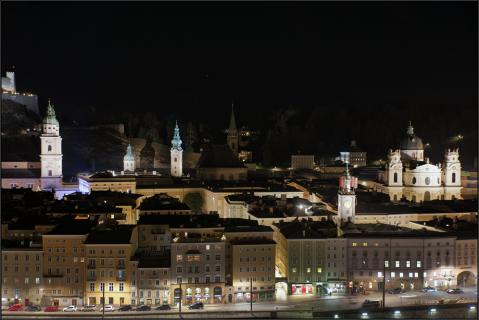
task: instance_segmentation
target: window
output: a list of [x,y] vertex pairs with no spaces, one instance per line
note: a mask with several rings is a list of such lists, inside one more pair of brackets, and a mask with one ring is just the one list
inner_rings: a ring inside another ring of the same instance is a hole
[[418,272],[415,272],[414,275],[415,278],[418,278]]
[[403,272],[400,272],[399,275],[400,278],[403,278]]
[[48,170],[48,176],[52,176],[52,170]]
[[397,183],[398,181],[398,175],[396,171],[394,174],[394,183]]
[[410,260],[407,260],[406,263],[406,268],[410,268]]
[[412,182],[412,184],[416,184],[416,179],[417,178],[413,177]]
[[378,277],[382,277],[383,275],[383,273],[379,271],[377,274]]
[[454,171],[452,174],[452,183],[455,183],[456,181],[456,174]]
[[219,276],[215,276],[215,282],[218,282],[216,283],[221,282],[221,277]]
[[395,262],[395,267],[398,268],[400,267],[400,262],[401,261],[397,260]]
[[103,292],[104,290],[105,284],[104,283],[100,283],[100,291]]
[[409,272],[409,278],[413,278],[413,273],[411,272]]
[[206,245],[206,250],[210,250],[210,245]]
[[177,255],[176,257],[176,261],[179,262],[183,261],[182,257],[183,259],[182,255]]
[[52,151],[52,146],[50,145],[48,145],[48,151]]
[[311,268],[308,267],[306,270],[308,274],[309,273],[311,272]]
[[317,267],[317,273],[322,273],[322,268],[321,267]]
[[421,268],[421,262],[419,259],[417,262],[416,260],[416,264],[417,268]]
[[353,247],[356,247],[357,245],[356,241],[355,243],[354,241],[352,244]]
[[218,272],[220,271],[220,265],[216,265],[215,267],[215,271]]
[[395,278],[395,272],[391,272],[391,278]]
[[113,283],[109,283],[109,291],[113,291],[114,290],[114,286]]
[[427,177],[425,179],[425,184],[428,185],[430,184],[430,179],[431,178]]
[[389,266],[389,261],[387,260],[384,261],[384,265],[387,269]]
[[297,271],[296,267],[293,267],[292,270],[293,273],[296,273],[296,269]]
[[215,260],[219,261],[221,258],[221,256],[219,255],[215,255]]
[[95,288],[95,283],[90,283],[90,292],[94,292]]
[[38,277],[36,278],[35,279],[35,284],[40,284],[40,278]]

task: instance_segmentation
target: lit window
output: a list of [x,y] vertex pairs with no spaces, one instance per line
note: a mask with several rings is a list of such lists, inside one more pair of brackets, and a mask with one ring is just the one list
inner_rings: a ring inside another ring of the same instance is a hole
[[415,272],[414,275],[415,278],[418,278],[418,272]]
[[322,268],[320,267],[317,268],[317,273],[322,273]]
[[389,262],[390,261],[386,260],[384,262],[385,267],[388,268],[389,266]]
[[399,275],[400,278],[403,278],[403,272],[400,272]]
[[210,245],[206,245],[206,250],[210,250]]
[[363,246],[368,246],[368,244],[369,243],[365,242],[364,241]]
[[411,272],[409,272],[409,278],[413,278],[413,273]]
[[356,247],[357,245],[356,241],[355,243],[354,241],[352,244],[353,247]]
[[124,291],[124,284],[125,283],[121,282],[119,284],[119,291]]
[[379,271],[377,275],[379,276],[377,277],[383,277],[383,273]]
[[428,277],[427,276],[427,272],[424,272],[423,275],[424,278]]
[[395,278],[395,272],[391,272],[391,278]]
[[296,273],[296,268],[294,266],[292,269],[293,274],[294,273]]
[[400,267],[400,262],[401,261],[397,260],[395,262],[395,267],[398,268]]
[[307,268],[307,273],[310,273],[311,272],[311,268]]
[[421,262],[419,259],[417,262],[416,260],[416,264],[417,268],[421,268]]
[[182,255],[177,255],[176,257],[176,261],[179,262],[180,262],[184,259],[182,259]]
[[407,260],[406,263],[406,268],[410,268],[410,260]]

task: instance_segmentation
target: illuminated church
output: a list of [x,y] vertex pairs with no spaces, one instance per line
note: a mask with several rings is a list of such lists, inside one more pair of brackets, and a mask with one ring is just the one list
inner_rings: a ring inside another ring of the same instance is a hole
[[448,200],[461,198],[461,166],[458,149],[446,150],[443,162],[436,164],[432,164],[429,159],[424,154],[424,146],[421,138],[415,135],[413,126],[410,121],[406,135],[400,144],[400,149],[394,150],[389,150],[387,164],[379,171],[378,178],[380,184],[376,190],[388,194],[392,201],[398,201],[404,198],[409,201],[416,202],[435,200]]

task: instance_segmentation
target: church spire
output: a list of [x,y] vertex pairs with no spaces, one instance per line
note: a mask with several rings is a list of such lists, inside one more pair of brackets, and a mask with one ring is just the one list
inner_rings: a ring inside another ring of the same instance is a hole
[[234,104],[232,101],[231,111],[230,122],[228,132],[230,133],[236,132],[237,129],[236,126],[235,118],[234,113]]
[[412,125],[412,123],[413,122],[409,121],[409,125],[407,130],[407,134],[410,136],[413,136],[414,134],[414,129]]
[[174,135],[172,141],[171,140],[172,148],[170,149],[175,149],[179,151],[182,151],[181,145],[182,143],[179,132],[179,128],[176,120],[176,124],[174,130]]
[[48,101],[47,112],[45,117],[43,120],[43,124],[49,124],[59,126],[59,123],[56,117],[56,113],[55,112],[54,107],[51,103],[51,101],[49,98]]

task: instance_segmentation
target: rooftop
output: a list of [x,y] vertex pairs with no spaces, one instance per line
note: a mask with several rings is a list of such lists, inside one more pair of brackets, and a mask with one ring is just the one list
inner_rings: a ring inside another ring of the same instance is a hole
[[118,225],[104,228],[100,227],[91,231],[87,237],[85,244],[130,244],[130,240],[135,226],[133,225]]
[[346,222],[341,228],[344,232],[343,237],[389,237],[403,238],[416,237],[440,237],[451,236],[451,233],[441,232],[437,232],[425,230],[420,230],[386,224],[379,223],[371,224],[355,224],[350,222]]
[[266,244],[273,245],[277,243],[275,241],[270,239],[257,238],[255,239],[235,239],[230,241],[230,244],[233,245],[268,245]]
[[216,214],[185,215],[180,215],[169,214],[165,215],[141,215],[137,225],[168,225],[172,228],[208,228],[223,227],[223,220]]
[[81,220],[69,219],[64,221],[57,225],[54,229],[48,232],[43,235],[84,235],[88,234],[92,228],[96,225],[97,221],[96,220]]
[[143,200],[139,208],[141,210],[191,210],[186,204],[181,202],[177,199],[173,197],[169,196],[165,193],[160,193],[162,194],[157,194],[151,197],[149,197]]
[[336,224],[332,220],[316,221],[311,221],[305,219],[289,222],[282,222],[275,225],[283,235],[286,239],[312,239],[331,238],[335,238],[337,235],[337,231]]
[[211,144],[206,146],[200,157],[198,161],[198,168],[246,168],[233,153],[231,149],[228,145],[224,144]]

